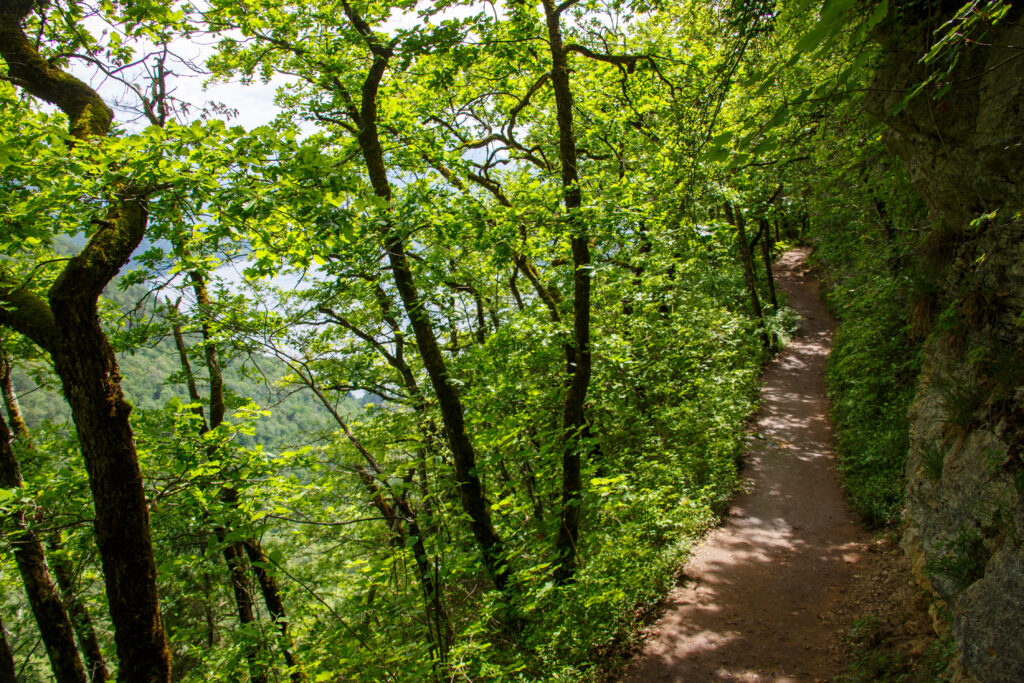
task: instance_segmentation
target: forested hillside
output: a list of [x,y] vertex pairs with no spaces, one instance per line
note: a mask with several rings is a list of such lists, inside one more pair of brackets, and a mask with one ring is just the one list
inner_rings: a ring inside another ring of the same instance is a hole
[[[923,583],[942,600],[966,669],[988,681],[1018,670],[1011,610],[988,615],[972,607],[1020,584],[1019,381],[1018,194],[1020,12],[1005,2],[811,0],[447,2],[36,2],[0,0],[0,368],[5,407],[1,421],[0,681],[595,680],[617,665],[698,537],[717,521],[737,487],[761,365],[788,341],[795,319],[775,290],[771,263],[787,245],[812,243],[841,327],[830,369],[841,471],[851,504],[871,525],[896,526],[909,505]],[[978,513],[947,520],[961,494],[922,492],[922,471],[932,484],[977,492]],[[968,485],[953,476],[975,458],[994,476]]]
[[[170,301],[162,301],[140,284],[121,290],[116,280],[105,291],[110,333],[115,340],[119,365],[125,378],[122,385],[135,411],[161,411],[176,400],[180,403],[189,403],[187,387],[181,380],[182,366],[172,330],[165,319]],[[247,348],[222,361],[230,406],[237,407],[253,402],[266,412],[254,424],[254,433],[238,433],[239,444],[252,448],[259,443],[275,451],[313,442],[333,430],[329,416],[315,396],[287,379],[288,367],[283,361],[258,348]],[[27,363],[13,366],[11,382],[25,420],[30,424],[41,426],[49,422],[62,425],[70,419],[70,409],[60,396],[45,365]],[[362,403],[380,403],[379,397],[364,393],[357,399],[340,393],[335,407],[347,417],[359,413]],[[74,255],[80,249],[66,241],[57,240],[57,254]],[[200,342],[201,336],[193,335],[187,337],[190,346]]]

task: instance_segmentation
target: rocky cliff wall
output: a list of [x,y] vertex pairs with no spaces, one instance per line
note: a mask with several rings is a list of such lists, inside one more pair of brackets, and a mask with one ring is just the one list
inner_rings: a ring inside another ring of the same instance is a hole
[[[933,285],[916,308],[929,318],[922,376],[911,412],[911,441],[907,470],[907,530],[904,541],[924,583],[936,597],[935,609],[950,628],[959,647],[962,669],[983,682],[1024,681],[1024,321],[1024,35],[1023,11],[1014,7],[994,26],[980,19],[930,64],[919,60],[948,29],[943,26],[962,3],[920,2],[894,3],[877,36],[884,49],[865,107],[887,125],[886,145],[902,159],[930,211],[931,227],[922,258]],[[900,109],[905,93],[937,71],[934,83]]]

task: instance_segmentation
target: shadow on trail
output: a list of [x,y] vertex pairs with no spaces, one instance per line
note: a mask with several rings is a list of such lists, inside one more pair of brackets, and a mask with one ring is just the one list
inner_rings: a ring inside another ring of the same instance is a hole
[[816,284],[803,273],[804,250],[793,250],[779,261],[779,286],[803,318],[797,338],[765,369],[760,408],[748,446],[746,471],[750,490],[738,496],[724,525],[711,533],[686,565],[686,582],[669,595],[664,616],[652,627],[644,651],[625,672],[625,681],[810,681],[828,679],[835,671],[837,648],[834,635],[845,614],[855,608],[849,588],[866,561],[866,538],[846,508],[833,466],[832,435],[824,389],[824,367],[832,336],[832,322],[820,301]]

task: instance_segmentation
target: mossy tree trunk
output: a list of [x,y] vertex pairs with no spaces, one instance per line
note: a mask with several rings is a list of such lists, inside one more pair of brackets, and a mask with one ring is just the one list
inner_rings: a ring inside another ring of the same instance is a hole
[[[109,188],[113,197],[106,216],[80,253],[69,261],[48,292],[46,300],[17,285],[0,286],[0,296],[6,305],[0,310],[0,324],[23,334],[49,352],[73,416],[95,508],[94,530],[101,560],[119,660],[119,679],[143,682],[170,680],[170,654],[166,644],[156,586],[156,568],[152,548],[147,504],[128,416],[132,407],[124,400],[116,358],[100,326],[96,302],[105,287],[129,259],[145,233],[148,218],[146,189],[126,184]],[[7,65],[10,79],[28,93],[58,107],[68,116],[71,135],[80,139],[108,134],[113,114],[96,92],[83,82],[47,63],[21,27],[32,3],[0,3],[0,53]]]

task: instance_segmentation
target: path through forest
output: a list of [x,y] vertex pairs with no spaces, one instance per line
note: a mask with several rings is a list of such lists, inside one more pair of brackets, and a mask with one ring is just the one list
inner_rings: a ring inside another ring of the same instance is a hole
[[807,250],[797,249],[784,253],[777,266],[778,285],[802,317],[799,332],[781,354],[766,367],[755,436],[751,437],[746,469],[747,492],[738,496],[724,525],[710,534],[685,567],[685,583],[670,594],[664,616],[651,628],[644,650],[626,671],[625,681],[826,681],[838,671],[841,649],[836,635],[857,609],[856,579],[873,563],[869,537],[851,517],[837,481],[832,450],[832,434],[824,385],[824,369],[834,326],[820,299],[817,282],[806,273]]

